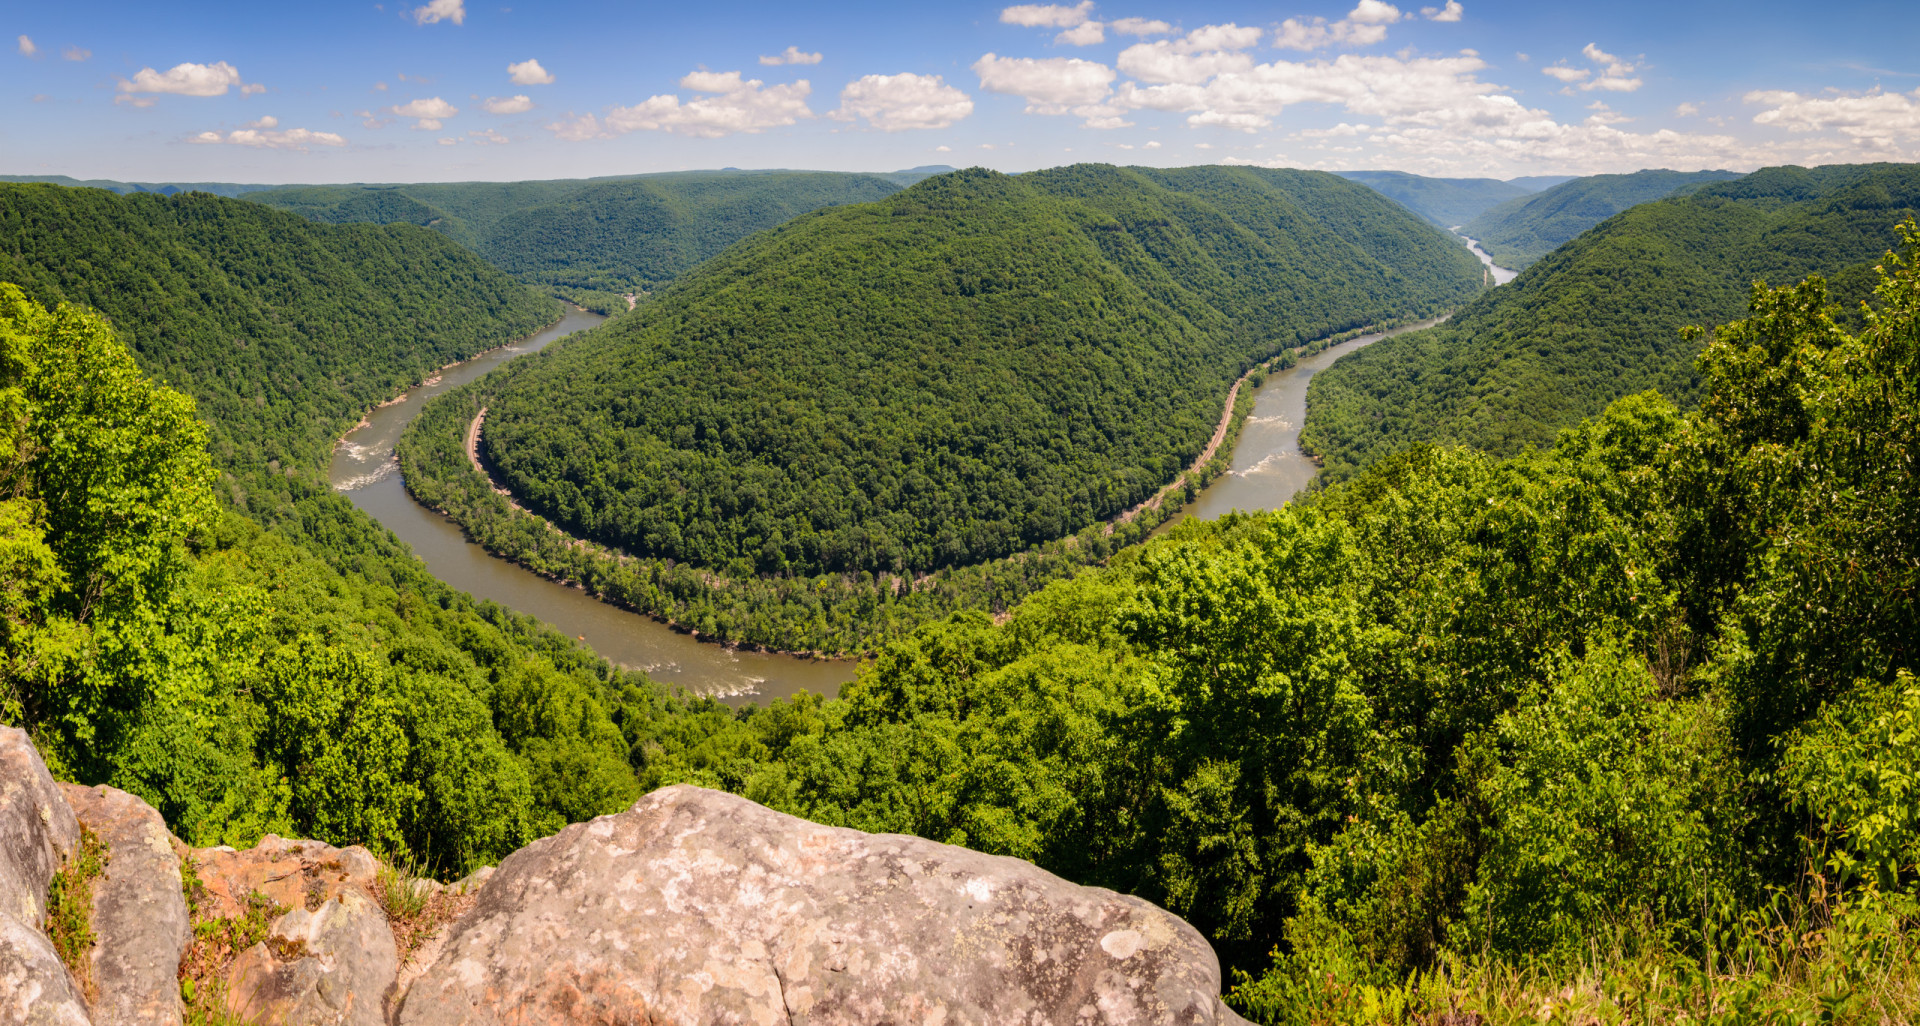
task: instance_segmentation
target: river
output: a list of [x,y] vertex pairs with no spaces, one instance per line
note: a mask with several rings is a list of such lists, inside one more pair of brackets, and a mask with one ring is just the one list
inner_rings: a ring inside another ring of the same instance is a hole
[[[377,411],[336,445],[329,473],[333,486],[412,548],[431,573],[453,587],[539,619],[580,640],[617,665],[646,672],[652,679],[736,705],[790,696],[803,690],[832,695],[855,674],[855,664],[844,660],[814,660],[740,650],[695,640],[649,617],[623,610],[487,553],[450,520],[415,503],[405,489],[394,454],[394,443],[427,400],[477,379],[501,364],[604,321],[602,316],[572,309],[560,322],[530,338],[459,363]],[[1214,518],[1234,509],[1277,509],[1306,485],[1317,469],[1297,448],[1308,380],[1321,368],[1379,339],[1438,323],[1429,321],[1350,340],[1270,377],[1255,393],[1255,408],[1235,448],[1232,470],[1205,489],[1181,515]],[[1514,274],[1495,266],[1471,239],[1466,240],[1501,285]]]
[[[1363,335],[1301,361],[1291,368],[1270,375],[1254,393],[1255,404],[1234,449],[1231,468],[1208,486],[1176,516],[1155,531],[1156,536],[1170,530],[1172,525],[1190,516],[1213,520],[1233,510],[1252,511],[1278,509],[1306,487],[1318,471],[1318,466],[1299,449],[1299,435],[1305,416],[1308,385],[1314,375],[1347,355],[1382,339],[1435,325],[1445,318],[1438,318],[1374,334]],[[1496,286],[1512,281],[1517,272],[1496,266],[1475,240],[1459,236],[1489,271]]]
[[580,589],[561,584],[494,556],[468,539],[454,522],[415,503],[406,491],[394,455],[394,444],[406,426],[429,399],[474,380],[507,361],[539,350],[556,340],[604,321],[599,315],[573,310],[557,324],[528,339],[450,367],[390,405],[379,408],[336,446],[329,473],[334,487],[409,545],[434,575],[455,588],[540,619],[563,632],[584,640],[594,651],[618,665],[644,671],[656,681],[715,696],[731,705],[788,696],[804,689],[832,696],[854,675],[854,663],[841,660],[812,660],[740,650],[698,641],[655,620],[597,601]]

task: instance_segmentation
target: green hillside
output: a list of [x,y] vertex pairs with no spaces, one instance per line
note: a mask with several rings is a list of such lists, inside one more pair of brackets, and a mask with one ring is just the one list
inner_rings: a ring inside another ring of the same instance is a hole
[[1360,182],[1401,204],[1436,226],[1448,230],[1460,226],[1497,204],[1527,197],[1533,190],[1519,185],[1488,178],[1467,179],[1433,178],[1396,171],[1350,171],[1337,173],[1342,177]]
[[1889,225],[1904,212],[1920,207],[1920,165],[1841,165],[1816,168],[1773,167],[1735,181],[1705,185],[1690,195],[1640,205],[1606,221],[1464,309],[1444,326],[1393,338],[1348,357],[1313,378],[1303,444],[1324,457],[1327,476],[1336,478],[1413,443],[1464,444],[1501,454],[1551,442],[1558,430],[1624,396],[1652,388],[1686,404],[1696,396],[1700,380],[1692,364],[1700,344],[1680,337],[1681,326],[1717,324],[1741,313],[1753,281],[1793,282],[1815,272],[1831,276],[1837,296],[1848,306],[1864,299],[1873,277],[1869,266],[1894,241]]
[[573,532],[641,555],[747,575],[930,571],[996,559],[1111,517],[1149,496],[1206,446],[1230,383],[1258,361],[1313,338],[1455,305],[1480,291],[1478,265],[1461,246],[1361,186],[1319,173],[1210,168],[1165,171],[1089,165],[1010,177],[978,170],[938,177],[880,202],[812,213],[739,245],[664,292],[637,315],[503,369],[487,381],[485,451],[521,501]]
[[367,409],[399,392],[445,364],[529,333],[558,317],[559,305],[437,235],[405,226],[319,225],[259,205],[201,194],[116,196],[105,191],[44,185],[0,185],[0,281],[12,281],[43,306],[74,301],[106,313],[149,372],[194,396],[212,426],[211,446],[223,466],[255,466],[275,461],[323,466],[332,442]]
[[621,672],[545,625],[447,588],[392,536],[328,486],[324,468],[334,441],[362,412],[447,363],[515,338],[553,319],[558,305],[437,234],[406,225],[319,225],[267,207],[205,195],[128,195],[44,184],[0,186],[0,403],[13,412],[1,467],[12,489],[0,508],[6,595],[0,721],[26,725],[67,779],[118,786],[148,799],[191,844],[250,844],[265,832],[365,843],[449,873],[496,858],[568,822],[623,808],[643,791],[628,750],[685,710],[640,674]]
[[742,238],[819,207],[874,200],[891,194],[922,175],[910,172],[892,176],[824,172],[720,171],[674,173],[610,179],[408,185],[301,186],[250,193],[246,198],[326,222],[404,222],[433,228],[515,275],[610,313],[615,294],[649,290],[682,274]]
[[1572,179],[1538,192],[1496,204],[1464,223],[1462,233],[1476,240],[1498,265],[1519,271],[1600,222],[1632,206],[1679,193],[1707,184],[1741,177],[1737,173],[1725,171],[1678,172],[1665,170],[1645,170],[1623,175],[1599,175]]

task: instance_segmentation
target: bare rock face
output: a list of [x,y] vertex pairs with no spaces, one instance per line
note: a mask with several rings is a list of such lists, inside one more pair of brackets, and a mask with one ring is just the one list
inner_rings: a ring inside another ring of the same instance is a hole
[[65,856],[72,851],[79,837],[78,824],[38,753],[23,730],[0,726],[0,914],[8,914],[36,928],[45,915],[49,883]]
[[1068,883],[1027,863],[907,837],[821,827],[720,792],[678,785],[652,793],[626,812],[570,827],[505,859],[404,999],[396,1020],[403,1026],[462,1023],[835,1024],[1243,1024],[1221,1003],[1218,961],[1204,939],[1182,920],[1140,899]]
[[269,940],[242,953],[229,972],[228,1010],[238,1019],[270,1026],[384,1026],[384,999],[398,972],[398,959],[393,935],[382,909],[359,890],[349,888],[329,898],[312,911],[297,908],[273,923]]
[[177,844],[158,812],[137,797],[117,789],[60,784],[60,791],[80,822],[107,843],[110,857],[104,874],[94,882],[93,927],[97,942],[92,957],[96,995],[91,1014],[95,1026],[177,1026],[184,1018],[177,974],[181,959],[192,937],[183,893]]
[[194,849],[191,854],[204,891],[201,900],[206,902],[209,914],[222,917],[244,915],[249,896],[258,893],[289,909],[313,909],[349,889],[371,898],[380,867],[379,861],[361,846],[338,848],[316,841],[289,840],[267,834],[254,848],[243,850],[224,848]]
[[204,914],[215,917],[243,917],[250,897],[259,894],[285,910],[271,923],[269,940],[242,952],[227,971],[227,1006],[235,1017],[264,1026],[376,1026],[385,1023],[384,1002],[398,971],[396,944],[384,912],[373,897],[381,864],[362,846],[339,848],[317,841],[291,840],[269,835],[252,849],[202,848],[193,852]]
[[62,961],[40,927],[45,915],[49,883],[63,858],[73,850],[79,835],[77,820],[60,794],[40,756],[23,731],[0,726],[0,1022],[76,1026],[88,1023],[85,1004]]

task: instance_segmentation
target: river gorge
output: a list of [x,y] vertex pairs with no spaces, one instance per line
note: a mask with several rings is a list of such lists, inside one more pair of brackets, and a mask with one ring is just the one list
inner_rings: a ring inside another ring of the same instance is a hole
[[[408,424],[433,397],[476,380],[500,365],[603,322],[606,318],[571,307],[562,320],[533,336],[448,367],[424,383],[374,411],[336,446],[329,473],[333,487],[407,544],[433,574],[455,588],[541,620],[578,639],[617,665],[642,671],[662,683],[739,705],[810,691],[831,695],[856,672],[854,661],[805,658],[740,649],[698,640],[650,617],[601,602],[582,591],[495,556],[467,538],[455,522],[413,501],[401,478],[393,447]],[[1348,354],[1387,337],[1433,325],[1437,318],[1359,337],[1330,348],[1270,376],[1255,392],[1255,407],[1235,446],[1231,468],[1189,503],[1180,517],[1214,518],[1233,510],[1277,509],[1307,485],[1317,468],[1297,445],[1311,376]],[[1488,267],[1497,285],[1512,279],[1513,272],[1496,267],[1472,240],[1464,240]]]

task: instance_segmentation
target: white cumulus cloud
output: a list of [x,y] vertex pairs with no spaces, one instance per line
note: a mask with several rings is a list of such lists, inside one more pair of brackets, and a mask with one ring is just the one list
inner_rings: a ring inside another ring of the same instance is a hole
[[505,115],[522,113],[533,108],[534,104],[530,97],[525,95],[516,95],[509,97],[489,97],[482,101],[482,107],[488,114]]
[[1325,18],[1287,19],[1276,29],[1273,44],[1276,48],[1312,51],[1336,46],[1355,47],[1371,45],[1384,40],[1387,34],[1387,26],[1401,20],[1402,14],[1397,7],[1379,0],[1361,0],[1344,19],[1330,23]]
[[1884,92],[1878,87],[1863,93],[1832,93],[1822,96],[1808,96],[1792,91],[1756,91],[1745,94],[1744,101],[1768,107],[1753,118],[1754,123],[1782,128],[1791,133],[1835,131],[1857,145],[1877,150],[1889,150],[1901,144],[1920,144],[1920,89],[1908,94]]
[[1588,43],[1581,52],[1591,61],[1602,69],[1597,78],[1580,83],[1579,88],[1583,91],[1601,90],[1619,92],[1631,92],[1640,88],[1643,83],[1642,79],[1634,76],[1636,66],[1601,50],[1594,43]]
[[458,115],[459,109],[438,96],[424,99],[415,99],[403,105],[396,105],[388,108],[391,113],[399,117],[416,119],[415,130],[436,131],[442,129],[442,120]]
[[39,52],[38,46],[25,34],[17,35],[17,49],[20,54],[29,57],[36,57]]
[[1026,4],[1006,7],[1001,12],[999,20],[1003,23],[1032,27],[1047,27],[1070,28],[1080,25],[1090,20],[1094,5],[1093,0],[1084,0],[1073,7],[1054,4]]
[[346,146],[346,140],[338,134],[299,128],[278,130],[278,120],[271,116],[264,116],[256,121],[224,135],[215,131],[205,131],[189,138],[190,143],[235,145],[253,148],[290,150],[304,152],[314,146],[341,147]]
[[84,62],[92,57],[92,51],[75,45],[70,45],[62,51],[63,59],[74,62]]
[[1440,8],[1430,7],[1423,7],[1420,12],[1423,17],[1436,22],[1458,22],[1462,20],[1464,9],[1459,0],[1447,0],[1445,6]]
[[511,63],[506,67],[513,84],[525,86],[550,84],[555,81],[554,76],[541,66],[538,60],[531,58],[523,62]]
[[801,65],[813,65],[821,63],[824,56],[822,52],[803,52],[796,46],[789,45],[782,53],[775,55],[763,55],[758,57],[758,62],[764,66]]
[[116,87],[121,94],[172,94],[199,97],[223,96],[230,87],[242,86],[242,79],[236,68],[226,62],[222,61],[213,64],[181,63],[163,74],[150,67],[141,69],[131,80],[121,79]]
[[755,133],[771,128],[792,125],[800,119],[814,117],[806,102],[812,86],[805,80],[768,87],[759,79],[745,79],[739,71],[720,72],[694,71],[680,79],[681,88],[706,95],[683,101],[677,94],[655,95],[636,105],[611,107],[603,121],[592,114],[568,116],[547,126],[561,139],[572,141],[606,138],[638,130],[661,131],[703,138],[717,138],[738,132]]
[[960,89],[945,84],[941,76],[902,73],[895,75],[868,75],[849,83],[840,94],[840,107],[828,115],[839,120],[866,119],[873,127],[886,131],[942,128],[968,116],[973,111],[973,100]]
[[1113,69],[1101,63],[1075,58],[1004,58],[989,52],[972,65],[982,87],[992,92],[1020,96],[1027,99],[1031,113],[1063,114],[1073,107],[1099,103],[1109,94],[1111,85],[1117,76]]
[[503,145],[508,143],[510,139],[492,128],[481,130],[471,130],[466,134],[478,144],[488,144]]
[[417,24],[425,25],[451,20],[456,25],[463,24],[466,13],[464,7],[464,0],[431,0],[426,4],[409,12]]
[[1054,42],[1063,45],[1082,46],[1099,44],[1105,41],[1104,25],[1096,21],[1087,21],[1078,26],[1063,31],[1056,35]]
[[1130,17],[1118,19],[1108,23],[1108,27],[1121,34],[1142,37],[1169,34],[1173,27],[1167,22],[1161,20]]

